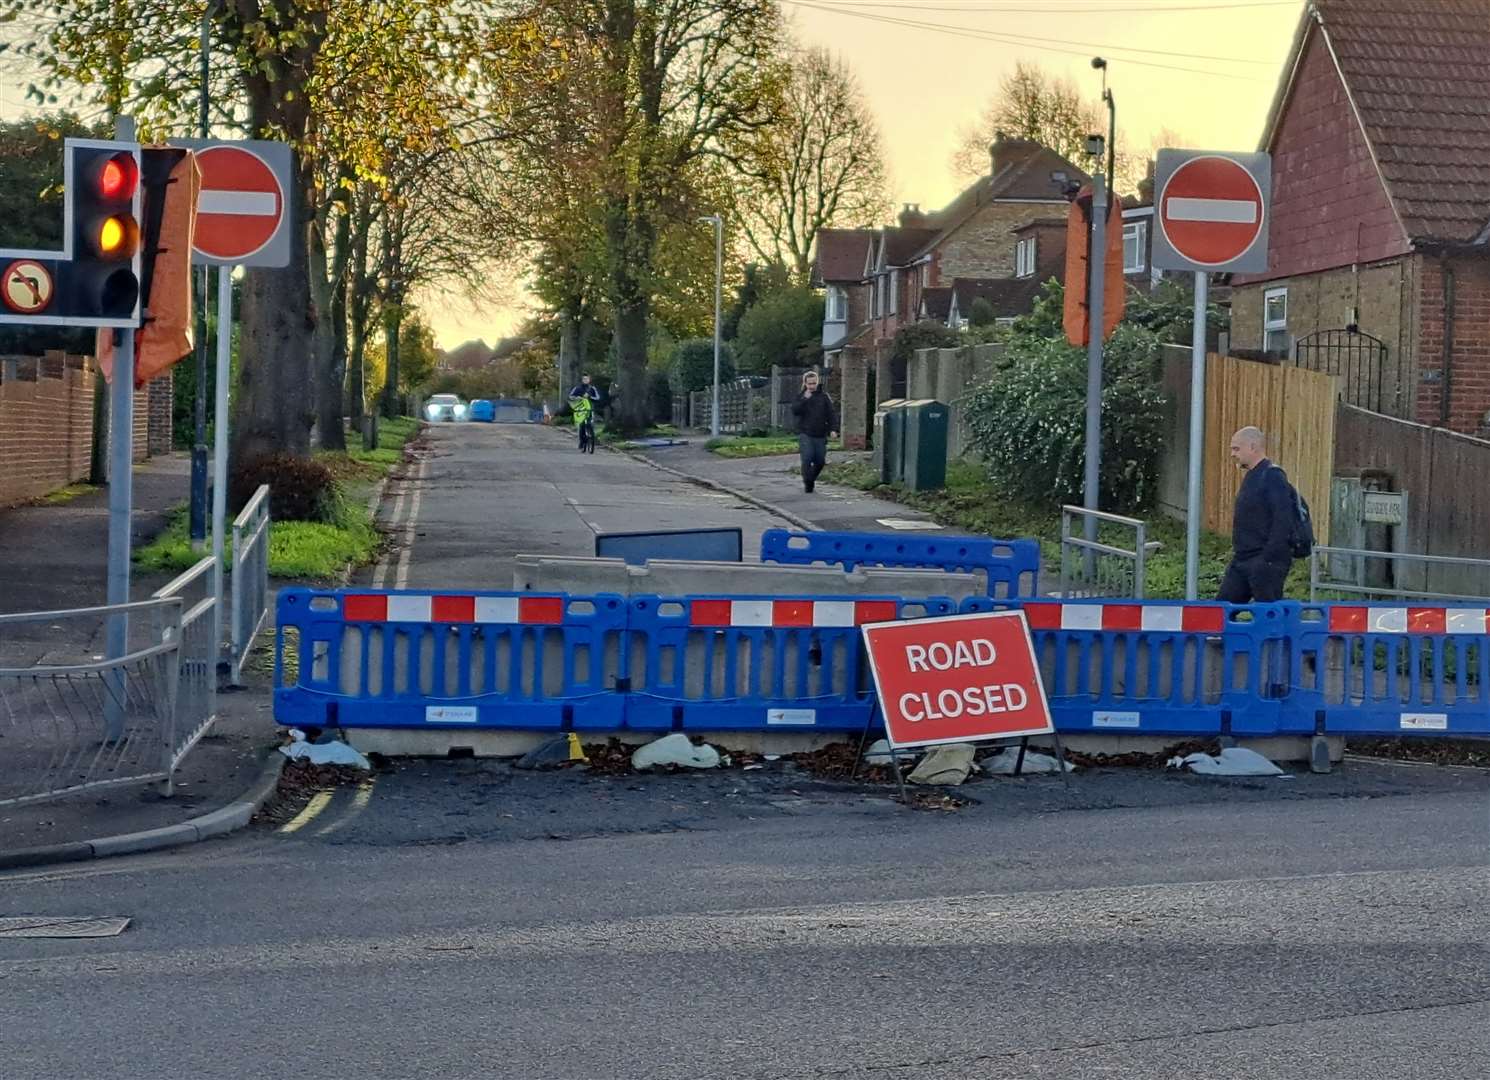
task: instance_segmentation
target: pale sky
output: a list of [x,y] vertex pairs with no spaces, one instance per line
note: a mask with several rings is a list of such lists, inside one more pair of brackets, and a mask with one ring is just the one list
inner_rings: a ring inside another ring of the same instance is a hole
[[[1091,56],[1105,56],[1121,128],[1134,152],[1146,151],[1154,135],[1166,128],[1187,139],[1192,149],[1254,150],[1305,0],[782,0],[800,42],[825,47],[846,59],[858,76],[868,106],[879,126],[895,203],[914,202],[929,210],[944,206],[962,188],[949,163],[961,128],[974,122],[1003,79],[1021,59],[1073,80],[1094,99],[1100,94],[1101,75],[1090,67]],[[513,299],[474,304],[457,290],[430,289],[420,298],[442,348],[478,337],[490,343],[516,330],[526,313],[522,283],[511,281],[497,291]],[[0,85],[0,115],[20,112],[24,86]]]
[[[881,133],[896,205],[911,201],[931,210],[947,204],[962,188],[949,163],[961,128],[974,122],[1005,77],[1021,59],[1073,80],[1094,99],[1100,95],[1101,75],[1089,66],[1092,56],[1105,56],[1121,128],[1135,152],[1147,151],[1153,136],[1166,128],[1188,139],[1192,149],[1251,151],[1256,147],[1304,0],[860,0],[801,0],[782,3],[802,43],[826,47],[844,57],[856,72]],[[491,341],[516,329],[524,314],[519,306],[476,311],[458,295],[448,295],[428,304],[440,345],[450,347],[477,336]]]

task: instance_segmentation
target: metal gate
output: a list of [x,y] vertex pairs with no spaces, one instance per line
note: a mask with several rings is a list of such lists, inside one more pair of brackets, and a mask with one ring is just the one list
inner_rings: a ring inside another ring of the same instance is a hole
[[1375,413],[1382,413],[1385,394],[1384,381],[1387,358],[1387,346],[1381,339],[1350,329],[1319,331],[1299,339],[1295,346],[1295,366],[1344,378],[1344,401]]

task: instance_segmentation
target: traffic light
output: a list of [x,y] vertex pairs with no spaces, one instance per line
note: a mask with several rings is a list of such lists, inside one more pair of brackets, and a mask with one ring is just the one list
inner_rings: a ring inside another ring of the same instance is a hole
[[70,259],[58,265],[58,314],[71,318],[77,324],[138,326],[142,273],[140,148],[135,144],[69,140],[66,146],[66,215]]

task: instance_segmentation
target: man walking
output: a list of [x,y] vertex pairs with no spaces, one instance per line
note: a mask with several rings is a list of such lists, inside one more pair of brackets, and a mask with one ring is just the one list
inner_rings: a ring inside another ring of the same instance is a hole
[[828,437],[837,436],[838,420],[836,409],[829,394],[821,385],[820,376],[815,370],[810,370],[803,375],[801,397],[791,408],[798,421],[802,481],[806,492],[813,493],[816,478],[825,466]]
[[1231,458],[1247,473],[1236,499],[1233,518],[1233,557],[1225,573],[1217,599],[1230,603],[1271,602],[1280,600],[1292,560],[1292,536],[1297,515],[1293,492],[1284,472],[1264,455],[1265,436],[1259,428],[1249,426],[1237,431],[1230,443]]

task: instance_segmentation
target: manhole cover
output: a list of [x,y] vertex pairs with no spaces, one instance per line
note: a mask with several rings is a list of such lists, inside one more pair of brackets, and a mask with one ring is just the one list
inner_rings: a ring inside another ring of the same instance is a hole
[[0,938],[99,938],[117,936],[127,928],[132,920],[128,917],[74,917],[15,916],[0,918]]
[[932,521],[888,518],[886,519],[877,519],[878,523],[892,529],[903,531],[929,531],[940,530],[944,527]]

